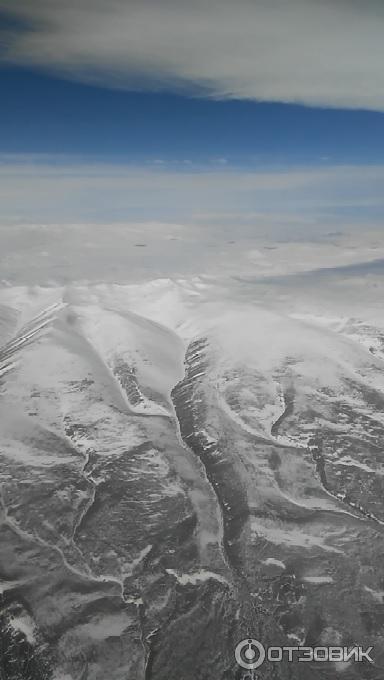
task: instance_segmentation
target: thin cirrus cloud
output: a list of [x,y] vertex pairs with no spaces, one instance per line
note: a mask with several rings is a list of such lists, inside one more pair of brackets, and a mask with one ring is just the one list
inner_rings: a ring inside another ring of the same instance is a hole
[[307,105],[370,109],[384,111],[384,53],[381,45],[384,28],[384,5],[382,0],[112,0],[83,0],[79,3],[72,0],[20,0],[16,3],[0,0],[0,10],[21,21],[18,29],[7,29],[3,58],[6,62],[39,66],[53,70],[64,76],[114,87],[195,92],[219,98],[241,98],[258,100],[302,103]]
[[17,221],[57,220],[59,215],[61,221],[130,220],[141,219],[190,222],[196,220],[207,224],[248,222],[252,224],[269,219],[281,223],[280,215],[285,215],[284,223],[290,222],[328,225],[330,221],[346,225],[363,219],[368,224],[382,222],[384,211],[384,166],[347,166],[292,168],[266,172],[225,166],[206,169],[187,166],[182,171],[166,164],[144,168],[132,166],[116,165],[100,162],[86,163],[74,158],[27,157],[12,156],[0,156],[0,201],[2,208],[2,222]]

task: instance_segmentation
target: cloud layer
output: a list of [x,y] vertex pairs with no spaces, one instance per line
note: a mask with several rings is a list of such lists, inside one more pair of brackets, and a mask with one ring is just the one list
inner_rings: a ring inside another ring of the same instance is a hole
[[54,70],[68,77],[121,88],[185,90],[222,98],[242,98],[341,107],[362,108],[384,111],[384,53],[382,47],[384,28],[384,3],[380,0],[108,0],[65,0],[20,0],[16,3],[0,0],[0,8],[26,23],[30,27],[15,31],[9,30],[5,37],[6,49],[3,58],[14,63],[35,65]]
[[140,166],[117,165],[100,162],[87,163],[71,157],[30,157],[0,155],[0,188],[1,222],[20,221],[76,222],[154,220],[213,225],[237,225],[242,222],[251,231],[255,226],[269,229],[271,224],[277,225],[284,235],[288,226],[304,224],[316,231],[329,225],[368,224],[377,226],[383,224],[384,208],[384,166],[318,166],[264,171],[260,169],[245,169],[228,166],[203,168],[192,165],[180,169],[168,164]]

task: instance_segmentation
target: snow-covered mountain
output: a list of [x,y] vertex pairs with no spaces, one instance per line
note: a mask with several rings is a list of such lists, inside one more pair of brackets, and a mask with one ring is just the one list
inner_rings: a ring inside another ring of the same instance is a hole
[[[255,287],[251,295],[217,280],[197,277],[187,280],[162,279],[139,285],[76,285],[64,287],[4,287],[0,292],[0,470],[2,511],[0,573],[3,602],[2,627],[9,643],[9,660],[16,678],[161,680],[235,677],[234,647],[239,640],[252,634],[265,643],[374,644],[378,659],[382,645],[384,571],[382,566],[384,513],[384,469],[381,443],[384,432],[384,328],[358,308],[341,313],[337,305],[309,309],[305,302],[277,296],[275,305]],[[295,678],[375,678],[370,669],[333,664],[295,668]],[[263,678],[293,678],[289,663],[263,667]]]

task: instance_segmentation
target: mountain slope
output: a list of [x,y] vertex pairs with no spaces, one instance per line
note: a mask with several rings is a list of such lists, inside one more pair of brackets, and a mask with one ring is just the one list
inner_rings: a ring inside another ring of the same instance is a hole
[[[0,574],[3,596],[3,634],[14,652],[34,659],[28,670],[20,665],[13,678],[60,678],[158,680],[235,677],[237,670],[232,651],[239,640],[250,635],[270,644],[374,644],[379,664],[382,639],[384,481],[381,445],[384,425],[383,330],[359,318],[305,313],[224,296],[218,283],[196,279],[178,282],[162,280],[139,286],[83,286],[55,289],[5,289],[1,291],[0,412],[0,468],[2,512]],[[263,666],[263,678],[375,678],[376,667],[285,664]]]

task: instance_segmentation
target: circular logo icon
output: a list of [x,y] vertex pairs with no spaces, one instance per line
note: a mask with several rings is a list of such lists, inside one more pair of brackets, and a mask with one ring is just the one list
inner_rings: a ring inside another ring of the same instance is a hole
[[263,645],[258,641],[254,639],[245,639],[238,643],[235,650],[235,658],[239,666],[248,670],[253,670],[261,666],[265,659],[266,653]]

